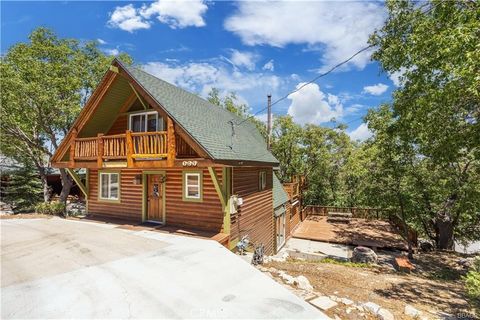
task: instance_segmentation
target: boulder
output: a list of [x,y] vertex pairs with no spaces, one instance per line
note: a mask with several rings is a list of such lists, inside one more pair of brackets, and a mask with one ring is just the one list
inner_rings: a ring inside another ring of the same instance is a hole
[[423,313],[412,306],[407,304],[404,309],[404,314],[410,317],[415,318],[419,318],[421,315]]
[[354,250],[352,256],[351,261],[357,263],[365,263],[369,264],[372,263],[376,263],[378,259],[377,256],[373,250],[369,248],[361,246],[354,248]]
[[429,252],[433,251],[435,247],[433,243],[431,241],[423,239],[419,239],[418,241],[418,245],[421,251],[424,252]]
[[340,298],[340,302],[348,306],[353,304],[354,302],[351,300],[347,298]]
[[381,308],[380,306],[372,302],[367,302],[362,305],[364,309],[371,313],[371,314],[375,315],[379,314],[378,313]]
[[382,308],[381,307],[377,314],[377,318],[381,320],[393,320],[395,319],[393,315],[389,310]]
[[302,275],[296,278],[297,287],[303,290],[310,291],[312,291],[313,290],[313,286],[312,286],[307,278]]

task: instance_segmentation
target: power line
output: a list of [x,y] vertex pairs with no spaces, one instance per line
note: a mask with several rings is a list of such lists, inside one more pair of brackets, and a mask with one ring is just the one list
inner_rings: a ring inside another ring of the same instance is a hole
[[[373,47],[375,45],[370,45],[368,46],[363,48],[359,50],[347,59],[339,63],[324,73],[321,74],[317,76],[311,80],[303,84],[294,90],[290,92],[278,99],[274,101],[271,105],[272,107],[278,103],[288,98],[290,95],[299,91],[308,85],[313,83],[315,82],[322,77],[323,77],[329,74],[334,71],[334,70],[347,63],[356,57],[356,56]],[[257,115],[262,112],[268,108],[268,106],[267,106],[253,114],[248,116],[240,122],[235,125],[240,125],[242,124],[251,118]]]
[[[347,63],[360,54],[375,46],[371,44],[359,50],[347,59],[341,62],[334,66],[326,72],[317,76],[294,90],[288,93],[272,103],[271,106],[272,107],[278,103],[288,98],[292,94],[298,92],[306,86],[315,82],[319,79],[329,74],[341,66]],[[267,106],[258,111],[253,114],[248,116],[239,123],[232,123],[235,125],[240,125],[264,111],[269,107]],[[428,9],[422,12],[423,8],[430,4],[430,2],[426,2],[417,8],[422,14],[426,14],[430,12],[436,5],[432,3]],[[405,21],[403,25],[412,22],[416,17],[415,15],[411,20]]]

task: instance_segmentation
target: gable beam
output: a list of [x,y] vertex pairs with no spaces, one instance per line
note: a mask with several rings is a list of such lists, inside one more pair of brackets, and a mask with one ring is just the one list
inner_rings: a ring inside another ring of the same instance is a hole
[[70,175],[82,192],[85,196],[87,199],[88,197],[88,187],[85,185],[83,183],[78,175],[74,170],[70,168],[66,168],[66,170]]
[[89,99],[77,118],[72,127],[65,137],[62,141],[51,160],[53,164],[60,161],[63,157],[68,149],[71,143],[73,143],[72,135],[73,129],[80,130],[91,117],[104,97],[108,89],[115,79],[118,74],[112,71],[107,71],[107,72],[99,85],[92,95]]
[[133,83],[129,82],[130,87],[131,87],[138,99],[141,103],[145,111],[146,110],[148,109],[148,107],[145,103],[143,99],[139,94],[135,88],[132,84]]

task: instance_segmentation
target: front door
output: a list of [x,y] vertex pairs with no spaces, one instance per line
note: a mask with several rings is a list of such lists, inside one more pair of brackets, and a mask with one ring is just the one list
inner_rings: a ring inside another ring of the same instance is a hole
[[147,205],[147,220],[152,221],[160,222],[164,222],[163,215],[163,176],[158,174],[149,174],[148,177],[148,182]]

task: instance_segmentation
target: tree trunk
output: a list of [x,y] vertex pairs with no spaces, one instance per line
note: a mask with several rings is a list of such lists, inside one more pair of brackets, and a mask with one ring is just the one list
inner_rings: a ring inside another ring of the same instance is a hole
[[454,234],[454,228],[453,219],[449,216],[445,216],[437,216],[436,222],[437,240],[437,248],[445,250],[453,250],[454,246],[453,236]]
[[62,188],[60,195],[60,202],[66,203],[67,198],[70,193],[71,188],[73,185],[73,180],[70,176],[66,171],[65,169],[60,169],[61,176]]
[[47,176],[45,168],[38,165],[37,164],[37,169],[39,174],[42,185],[43,190],[43,194],[44,202],[49,202],[50,200],[50,189],[48,185]]
[[454,237],[454,228],[455,224],[451,213],[454,205],[457,199],[457,195],[453,193],[448,199],[442,209],[438,211],[435,220],[435,227],[437,235],[437,248],[445,250],[452,250],[454,246],[453,235]]

